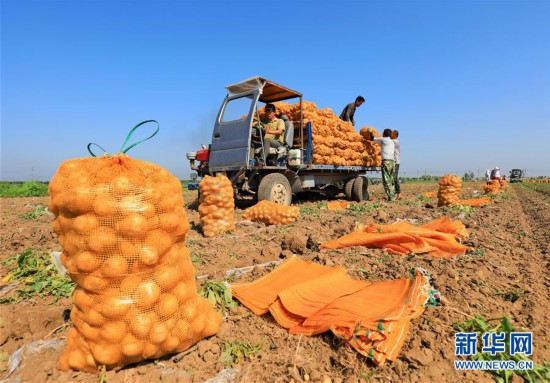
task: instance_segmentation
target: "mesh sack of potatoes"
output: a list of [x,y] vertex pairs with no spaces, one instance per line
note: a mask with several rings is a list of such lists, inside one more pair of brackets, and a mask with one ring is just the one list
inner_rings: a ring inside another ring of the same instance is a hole
[[437,196],[438,198],[438,206],[452,206],[456,205],[460,203],[460,192],[462,185],[462,180],[458,177],[450,174],[442,176],[439,182],[439,188]]
[[[381,166],[380,147],[373,142],[369,143],[363,135],[356,132],[352,124],[341,120],[330,108],[319,109],[315,103],[303,100],[303,109],[304,128],[308,121],[312,123],[312,140],[314,149],[313,156],[313,164],[360,166]],[[285,114],[293,121],[300,121],[300,102],[293,105],[283,102],[276,102],[277,114]],[[300,145],[299,129],[295,130],[294,145]],[[375,128],[365,127],[373,131],[377,137],[379,136]],[[258,110],[263,116],[263,107]],[[307,139],[304,129],[304,140]]]
[[205,176],[199,185],[200,200],[199,209],[201,223],[203,234],[207,237],[211,237],[224,232],[229,232],[235,229],[234,216],[234,206],[233,188],[229,179],[224,174],[219,174],[215,177]]
[[71,160],[61,164],[49,185],[50,199],[49,208],[55,216],[52,226],[63,249],[61,260],[77,286],[74,292],[71,318],[73,325],[67,336],[67,346],[59,361],[61,371],[71,369],[95,373],[102,364],[110,369],[184,350],[201,339],[216,333],[221,323],[221,317],[207,300],[197,294],[195,283],[195,274],[185,242],[189,226],[184,209],[180,182],[166,170],[154,164],[133,159],[123,154],[113,156],[95,157]]
[[289,224],[295,221],[300,214],[300,211],[298,207],[288,206],[281,205],[267,200],[262,200],[255,205],[245,210],[242,217],[248,220],[253,221],[262,222],[269,225],[280,225]]
[[497,193],[501,192],[501,188],[499,180],[490,180],[488,184],[484,185],[484,191],[486,194]]

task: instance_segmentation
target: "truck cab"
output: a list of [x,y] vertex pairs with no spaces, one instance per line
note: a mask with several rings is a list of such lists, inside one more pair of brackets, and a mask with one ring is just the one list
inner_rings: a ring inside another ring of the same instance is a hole
[[[211,143],[199,151],[186,153],[192,170],[197,172],[200,177],[222,173],[230,179],[233,185],[236,199],[268,200],[285,205],[290,205],[294,194],[309,191],[313,191],[333,196],[344,190],[349,198],[360,202],[368,198],[368,183],[365,177],[366,172],[379,169],[356,166],[316,165],[312,163],[313,148],[311,124],[303,122],[302,98],[301,93],[260,77],[253,77],[242,82],[227,86],[227,94],[221,105],[214,124]],[[264,104],[297,99],[300,106],[299,121],[290,121],[289,116],[276,115],[285,122],[284,143],[280,149],[271,148],[269,153],[264,153],[263,135],[258,123],[261,119],[259,110]]]
[[523,170],[519,169],[512,169],[510,172],[510,177],[509,179],[511,183],[514,182],[523,182],[524,172]]

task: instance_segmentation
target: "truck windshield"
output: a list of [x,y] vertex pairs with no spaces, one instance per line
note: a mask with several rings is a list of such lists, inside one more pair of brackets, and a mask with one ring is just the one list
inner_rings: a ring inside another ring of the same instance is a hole
[[243,97],[231,100],[226,104],[221,120],[221,122],[227,122],[234,121],[247,118],[253,101],[253,95],[249,95]]

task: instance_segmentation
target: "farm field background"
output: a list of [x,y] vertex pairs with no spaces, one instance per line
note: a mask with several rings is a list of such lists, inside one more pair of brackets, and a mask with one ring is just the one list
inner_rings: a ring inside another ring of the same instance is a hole
[[[52,348],[26,354],[9,379],[25,382],[199,382],[215,376],[225,368],[239,369],[238,381],[328,381],[492,382],[494,377],[488,372],[462,372],[454,370],[454,337],[458,326],[480,314],[486,320],[508,316],[515,327],[533,331],[534,347],[532,358],[538,365],[550,360],[550,330],[548,282],[550,231],[550,184],[511,184],[505,193],[495,196],[494,204],[481,208],[437,208],[437,199],[423,197],[422,192],[437,191],[437,183],[404,183],[402,187],[403,199],[392,203],[384,201],[382,185],[371,186],[370,191],[375,200],[358,205],[352,210],[328,211],[325,200],[296,200],[302,214],[293,225],[275,226],[243,222],[241,208],[235,211],[236,231],[206,240],[201,233],[196,191],[183,190],[186,210],[191,227],[187,242],[196,272],[198,290],[207,281],[225,281],[227,270],[277,261],[295,254],[307,260],[330,266],[343,266],[353,278],[380,281],[409,277],[411,267],[422,267],[431,274],[433,286],[443,295],[443,304],[428,308],[421,317],[413,321],[404,346],[396,361],[377,367],[330,334],[309,337],[290,335],[268,315],[258,317],[247,309],[232,303],[219,333],[180,355],[170,355],[157,361],[148,361],[119,370],[93,374],[58,371],[57,364],[69,325],[67,311],[71,307],[71,283],[58,275],[49,260],[49,252],[62,250],[51,228],[52,215],[47,210],[48,197],[22,197],[0,198],[0,268],[3,280],[0,289],[0,367],[5,375],[9,356],[22,346],[38,340],[54,340]],[[420,254],[406,257],[386,253],[382,250],[359,247],[336,250],[318,250],[319,244],[349,233],[357,222],[391,223],[401,220],[420,225],[445,215],[463,221],[471,235],[463,242],[473,249],[467,254],[448,261]],[[465,199],[482,196],[482,183],[463,183],[461,197]],[[253,280],[269,272],[273,267],[256,267],[234,280]],[[514,382],[523,381],[516,375]]]

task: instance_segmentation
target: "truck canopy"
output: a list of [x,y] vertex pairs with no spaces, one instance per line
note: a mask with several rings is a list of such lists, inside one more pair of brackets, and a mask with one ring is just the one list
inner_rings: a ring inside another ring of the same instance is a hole
[[266,103],[281,101],[294,98],[301,98],[303,94],[285,87],[265,79],[261,77],[257,76],[232,85],[227,86],[228,94],[230,96],[250,91],[259,90],[261,91],[259,101]]

